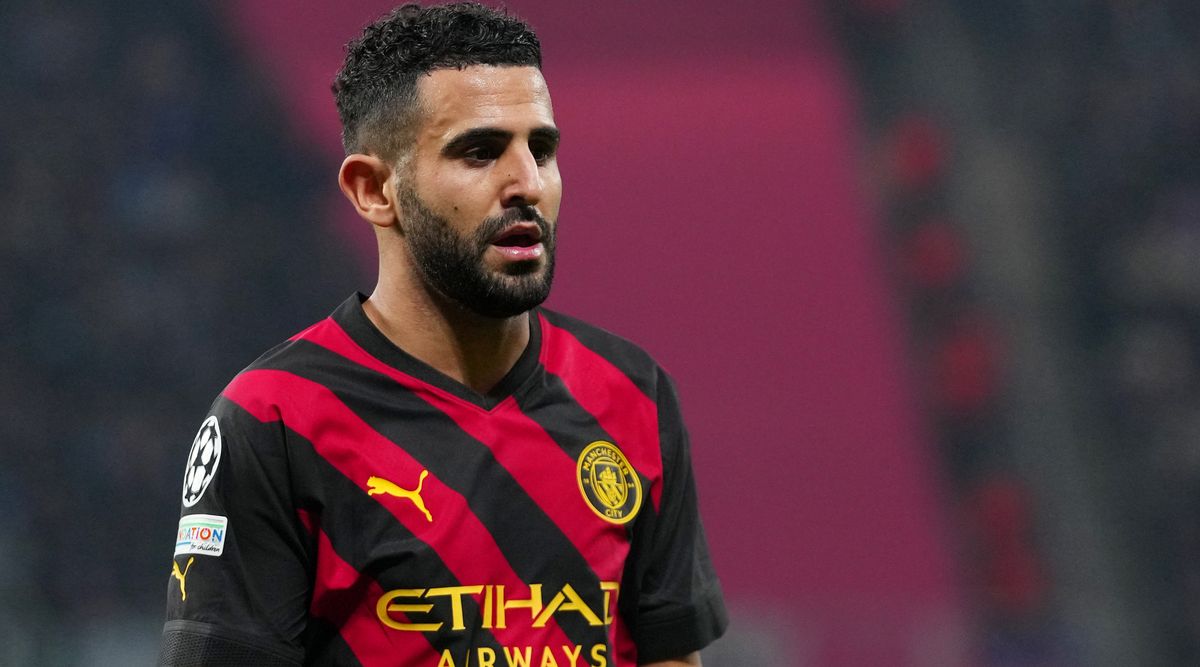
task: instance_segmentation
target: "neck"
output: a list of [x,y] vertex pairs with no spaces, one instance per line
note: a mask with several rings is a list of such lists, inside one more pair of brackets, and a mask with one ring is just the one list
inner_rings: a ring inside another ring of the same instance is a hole
[[391,286],[382,278],[363,308],[367,316],[383,334],[404,351],[442,373],[481,394],[488,394],[515,365],[527,346],[530,339],[528,313],[500,319],[480,316],[423,289],[401,289],[399,285]]

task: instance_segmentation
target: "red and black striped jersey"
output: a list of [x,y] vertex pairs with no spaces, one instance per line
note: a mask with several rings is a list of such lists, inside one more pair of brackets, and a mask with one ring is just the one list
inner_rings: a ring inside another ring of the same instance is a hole
[[679,656],[703,647],[722,633],[728,621],[698,515],[687,437],[671,380],[647,354],[627,341],[547,309],[530,311],[530,344],[514,367],[490,395],[478,394],[403,352],[371,325],[356,294],[325,319],[265,354],[235,378],[217,398],[188,454],[178,535],[170,577],[161,662],[168,664],[269,664],[449,666],[622,666]]

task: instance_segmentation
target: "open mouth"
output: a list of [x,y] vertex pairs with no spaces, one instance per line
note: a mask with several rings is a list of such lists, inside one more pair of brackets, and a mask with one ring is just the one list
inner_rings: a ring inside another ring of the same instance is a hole
[[542,243],[542,230],[536,223],[522,222],[507,227],[491,241],[491,248],[507,261],[523,265],[541,260],[546,251]]
[[492,245],[500,247],[519,248],[530,248],[541,243],[541,229],[535,224],[517,224],[506,229],[492,241]]

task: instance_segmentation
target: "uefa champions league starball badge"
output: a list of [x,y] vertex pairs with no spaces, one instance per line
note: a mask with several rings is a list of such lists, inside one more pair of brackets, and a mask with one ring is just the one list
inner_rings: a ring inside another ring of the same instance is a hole
[[200,499],[215,475],[221,458],[222,444],[220,430],[215,416],[209,416],[203,423],[195,438],[189,454],[183,485],[182,502],[184,507],[193,507]]

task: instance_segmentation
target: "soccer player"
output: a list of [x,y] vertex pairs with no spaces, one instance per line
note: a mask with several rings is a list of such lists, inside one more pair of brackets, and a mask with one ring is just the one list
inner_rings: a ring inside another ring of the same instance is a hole
[[367,28],[352,44],[333,85],[347,153],[338,176],[343,194],[375,231],[379,253],[379,281],[370,297],[354,294],[329,317],[266,353],[237,376],[215,401],[187,455],[178,538],[170,571],[161,663],[181,665],[391,665],[435,667],[699,665],[698,650],[722,634],[728,621],[700,525],[687,437],[671,381],[643,351],[622,339],[540,306],[551,286],[562,185],[555,157],[559,142],[536,35],[517,19],[472,3],[425,8],[407,4]]

